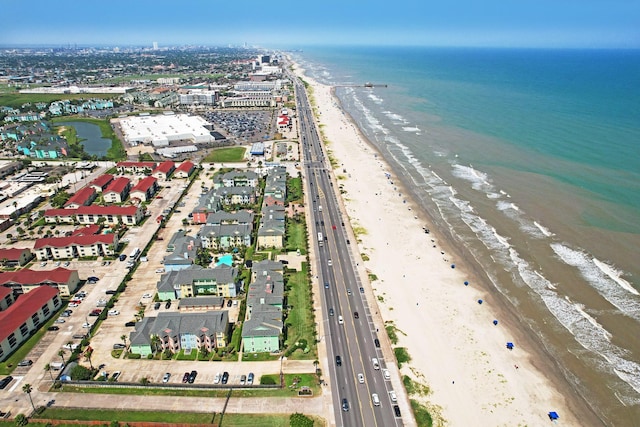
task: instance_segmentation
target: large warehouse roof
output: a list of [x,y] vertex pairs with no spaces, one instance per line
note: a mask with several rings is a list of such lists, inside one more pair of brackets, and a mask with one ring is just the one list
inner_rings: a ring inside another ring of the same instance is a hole
[[210,124],[200,116],[192,116],[184,114],[170,115],[142,116],[121,118],[120,123],[123,135],[127,142],[131,145],[136,145],[141,143],[152,144],[155,146],[166,146],[173,141],[190,141],[194,143],[207,143],[214,140],[209,131],[205,126]]

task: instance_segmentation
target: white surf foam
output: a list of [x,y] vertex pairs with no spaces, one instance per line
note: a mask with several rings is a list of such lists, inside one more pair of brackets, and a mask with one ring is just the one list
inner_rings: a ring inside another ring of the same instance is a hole
[[418,127],[404,126],[406,127],[402,127],[403,131],[408,132],[421,132],[421,131]]
[[636,295],[640,295],[640,293],[627,281],[621,277],[622,273],[606,263],[601,261],[594,257],[593,260],[594,264],[607,276],[612,280],[620,285],[624,289]]
[[382,104],[383,100],[383,99],[379,97],[372,93],[369,93],[368,95],[369,99],[371,99],[374,103],[378,104]]
[[583,251],[570,248],[568,246],[558,243],[552,243],[551,247],[558,257],[567,264],[577,268],[590,285],[599,292],[599,294],[625,314],[637,320],[640,320],[640,299],[636,290],[626,286],[621,286],[621,284],[603,271],[595,262],[593,257]]
[[554,233],[553,233],[545,227],[538,223],[539,222],[534,221],[534,224],[542,234],[546,237],[550,237],[554,236]]

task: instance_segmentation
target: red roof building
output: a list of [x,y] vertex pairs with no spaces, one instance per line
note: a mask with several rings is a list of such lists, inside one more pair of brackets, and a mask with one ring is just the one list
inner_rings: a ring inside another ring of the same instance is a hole
[[124,177],[119,177],[114,179],[103,192],[103,198],[105,202],[116,203],[120,203],[124,201],[127,197],[129,193],[131,186],[131,182],[128,178]]
[[158,187],[156,178],[152,176],[148,176],[139,181],[137,185],[132,189],[130,194],[132,198],[136,198],[144,202],[150,200],[157,191]]
[[0,286],[0,311],[6,310],[14,301],[13,293],[10,288],[8,288]]
[[72,196],[69,199],[64,206],[66,208],[76,208],[80,206],[86,206],[91,205],[97,196],[96,190],[93,187],[89,186],[88,187],[84,187],[79,190]]
[[163,161],[153,170],[152,175],[158,179],[167,180],[171,175],[175,169],[175,163],[172,161]]
[[105,189],[110,182],[114,179],[114,176],[110,174],[104,174],[94,179],[89,185],[91,187],[95,189],[96,191],[101,192]]
[[194,163],[190,161],[185,161],[180,164],[176,169],[174,175],[177,178],[187,178],[195,171],[195,167],[196,167]]
[[72,231],[71,236],[75,236],[90,235],[98,234],[102,227],[99,225],[95,224],[91,224],[76,229]]
[[117,224],[121,222],[126,225],[137,225],[143,218],[143,212],[140,207],[132,206],[95,206],[82,206],[76,209],[52,209],[46,210],[44,215],[46,223],[73,223],[76,221],[82,224],[97,224],[100,219],[104,218],[106,224]]
[[74,235],[76,236],[43,238],[37,239],[34,246],[35,253],[38,260],[61,259],[66,259],[105,256],[113,256],[118,245],[118,241],[117,234],[112,234]]
[[33,331],[37,330],[38,328],[58,311],[62,304],[60,299],[58,290],[52,287],[46,286],[42,286],[37,288],[30,292],[21,296],[10,306],[5,310],[0,312],[0,361],[4,361],[19,348],[19,346],[31,336]]
[[27,248],[0,248],[0,264],[7,266],[23,266],[27,264],[33,257],[32,252]]

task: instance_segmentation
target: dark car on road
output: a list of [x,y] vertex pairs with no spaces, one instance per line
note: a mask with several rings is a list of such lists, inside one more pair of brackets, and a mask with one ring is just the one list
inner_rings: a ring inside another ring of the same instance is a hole
[[396,417],[401,417],[401,413],[400,409],[398,405],[393,405],[393,407],[394,413]]
[[349,410],[349,404],[347,399],[345,398],[343,398],[342,401],[342,409],[344,412],[348,412]]
[[225,371],[222,376],[221,383],[223,384],[227,384],[229,377],[229,373]]
[[374,342],[375,347],[379,348],[380,346],[380,342],[378,338],[376,338],[375,337]]
[[336,359],[336,364],[337,366],[341,366],[342,364],[341,357],[342,356],[338,355],[334,358]]
[[189,375],[188,379],[188,383],[193,384],[197,376],[198,372],[194,370],[193,369]]
[[359,314],[356,310],[356,312],[354,312],[354,317],[355,319],[359,319]]

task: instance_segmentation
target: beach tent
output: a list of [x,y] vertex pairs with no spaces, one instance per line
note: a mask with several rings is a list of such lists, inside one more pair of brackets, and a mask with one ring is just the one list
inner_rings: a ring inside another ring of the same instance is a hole
[[478,301],[478,304],[482,304],[483,302],[482,298],[481,300],[480,298]]
[[559,415],[554,411],[548,413],[549,419],[553,421],[559,419]]
[[512,350],[514,348],[514,344],[511,342],[507,342],[506,344],[506,348],[510,350]]
[[493,320],[493,324],[496,325],[498,325],[498,321],[497,320]]
[[454,269],[455,269],[455,264],[451,264],[451,268]]
[[468,286],[469,284],[468,280],[467,282],[466,280],[464,283],[465,286]]

